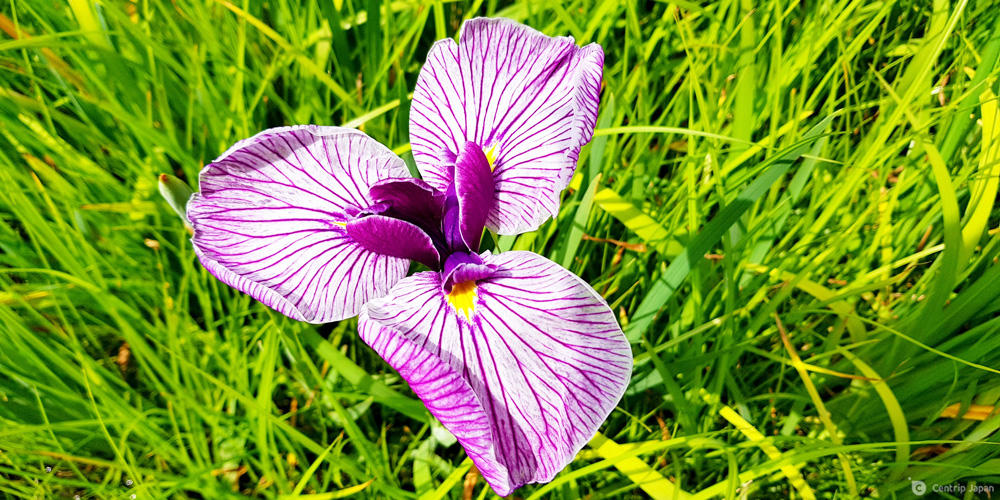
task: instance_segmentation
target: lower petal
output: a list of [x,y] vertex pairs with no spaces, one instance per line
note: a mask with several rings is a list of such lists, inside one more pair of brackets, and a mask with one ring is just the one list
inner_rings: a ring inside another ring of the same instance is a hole
[[513,491],[509,478],[496,464],[493,435],[490,422],[474,391],[458,371],[440,357],[434,350],[399,333],[394,330],[380,327],[379,323],[372,321],[364,310],[359,316],[359,330],[361,337],[393,367],[398,371],[431,412],[456,438],[476,464],[483,476],[499,495],[506,495]]
[[491,277],[452,290],[465,295],[459,298],[444,294],[440,273],[420,273],[400,281],[385,297],[369,302],[360,315],[359,328],[362,338],[399,371],[436,417],[454,434],[498,495],[506,495],[523,484],[550,481],[589,440],[623,395],[632,369],[631,349],[606,302],[588,284],[551,261],[530,252],[509,252],[498,255],[484,255],[484,263],[496,267]]

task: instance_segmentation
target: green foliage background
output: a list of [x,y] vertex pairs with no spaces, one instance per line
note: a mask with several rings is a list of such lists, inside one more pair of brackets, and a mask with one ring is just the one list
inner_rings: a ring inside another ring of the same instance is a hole
[[911,477],[932,484],[1000,484],[999,414],[991,413],[1000,396],[1000,278],[997,197],[1000,151],[997,93],[1000,9],[995,2],[828,1],[597,2],[194,0],[6,0],[0,8],[0,323],[0,493],[17,498],[215,498],[258,497],[482,498],[494,495],[473,473],[463,451],[430,417],[399,377],[356,337],[354,320],[317,327],[289,321],[213,279],[196,261],[184,226],[155,192],[158,173],[173,173],[195,187],[198,170],[234,142],[267,127],[307,123],[355,126],[406,154],[409,94],[431,42],[457,34],[462,19],[480,15],[511,17],[543,31],[603,45],[607,57],[599,128],[557,217],[535,233],[495,241],[496,249],[531,248],[579,273],[610,301],[633,344],[636,360],[631,388],[590,446],[550,484],[524,487],[515,494],[526,498],[680,498],[909,496]]

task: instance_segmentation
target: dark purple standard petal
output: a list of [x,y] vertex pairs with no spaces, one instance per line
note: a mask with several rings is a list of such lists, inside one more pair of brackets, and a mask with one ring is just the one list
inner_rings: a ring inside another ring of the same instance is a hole
[[407,177],[403,178],[386,179],[377,183],[370,188],[370,195],[373,201],[386,203],[388,208],[385,214],[412,222],[422,227],[435,227],[439,224],[443,214],[445,195],[419,179]]
[[354,316],[369,299],[383,295],[407,273],[409,263],[405,259],[373,253],[350,238],[344,226],[354,217],[387,209],[369,198],[369,187],[383,179],[408,175],[402,159],[358,130],[335,127],[301,126],[266,130],[235,145],[200,172],[200,192],[192,196],[186,211],[195,232],[192,240],[199,260],[216,277],[291,318],[318,324]]
[[[423,272],[404,279],[385,297],[369,302],[358,317],[361,337],[400,373],[431,412],[454,434],[497,494],[506,495],[525,483],[550,481],[584,446],[619,401],[627,385],[632,367],[631,349],[606,302],[588,284],[551,261],[530,252],[509,252],[499,255],[484,255],[481,263],[494,268],[490,275],[477,281],[456,281],[450,293],[444,292],[441,273]],[[474,259],[462,257],[445,266],[454,270],[466,265],[477,265]]]
[[440,257],[431,238],[418,226],[409,222],[381,215],[371,215],[350,221],[346,225],[347,234],[365,249],[378,254],[417,261],[435,269],[440,267]]
[[494,182],[488,161],[482,149],[475,143],[469,142],[456,159],[454,179],[457,201],[459,230],[463,241],[471,252],[478,252],[481,237],[488,215],[494,206]]
[[454,284],[472,281],[478,281],[492,276],[496,270],[496,266],[491,264],[486,264],[480,256],[473,253],[457,252],[450,255],[446,260],[441,271],[442,281],[442,289],[446,294],[451,292]]
[[423,179],[444,193],[452,182],[453,164],[469,141],[479,145],[492,167],[496,200],[487,217],[486,226],[501,234],[516,234],[536,229],[547,218],[557,213],[560,193],[569,183],[576,165],[580,148],[591,139],[596,121],[603,66],[603,50],[594,43],[580,49],[570,37],[550,37],[507,19],[480,19],[465,21],[457,44],[451,39],[439,40],[432,48],[418,78],[410,113],[410,136],[414,157]]

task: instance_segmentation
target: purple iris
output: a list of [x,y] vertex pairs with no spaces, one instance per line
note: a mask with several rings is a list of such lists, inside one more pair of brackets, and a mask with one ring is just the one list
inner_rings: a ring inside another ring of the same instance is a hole
[[[449,38],[435,43],[419,76],[411,109],[410,133],[413,155],[423,180],[411,178],[402,159],[360,131],[336,127],[300,126],[266,130],[235,145],[200,172],[201,191],[189,201],[187,215],[195,231],[193,241],[199,260],[214,276],[292,318],[313,323],[333,322],[358,315],[360,337],[401,374],[429,410],[453,433],[497,494],[506,495],[525,483],[550,481],[591,438],[622,396],[631,374],[631,349],[606,301],[578,276],[532,252],[479,253],[484,227],[505,236],[534,230],[558,210],[560,193],[572,177],[581,147],[592,138],[598,107],[604,53],[596,43],[580,48],[568,37],[553,38],[505,19],[475,19],[464,23],[458,44]],[[431,269],[405,278],[411,259]]]

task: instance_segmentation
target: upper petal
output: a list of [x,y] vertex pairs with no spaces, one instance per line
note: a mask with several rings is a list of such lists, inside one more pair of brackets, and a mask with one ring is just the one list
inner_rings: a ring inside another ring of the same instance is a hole
[[443,192],[452,179],[451,167],[467,141],[472,141],[481,146],[491,160],[496,186],[496,202],[488,217],[487,226],[501,234],[515,234],[536,229],[547,217],[557,214],[560,193],[571,179],[581,147],[591,139],[596,121],[604,53],[596,43],[580,48],[571,37],[549,37],[533,29],[506,19],[478,19],[464,22],[458,44],[449,39],[439,41],[432,48],[418,78],[410,113],[410,136],[414,156],[423,179]]
[[[509,252],[499,255],[484,255],[484,263],[496,267],[490,276],[475,283],[474,287],[455,287],[472,296],[459,300],[443,292],[440,272],[418,273],[399,282],[386,297],[369,302],[358,317],[361,337],[398,371],[441,423],[453,433],[498,495],[506,495],[523,484],[550,481],[592,436],[618,402],[627,386],[632,366],[631,349],[606,302],[584,281],[551,261],[530,252]],[[459,311],[458,303],[468,305],[468,311]]]
[[395,154],[358,130],[335,127],[302,126],[269,129],[236,144],[200,172],[200,191],[191,198],[186,212],[195,232],[192,240],[200,261],[214,276],[291,318],[321,324],[354,316],[365,302],[386,292],[407,273],[408,260],[377,254],[364,248],[347,235],[345,228],[349,215],[370,207],[369,187],[382,179],[407,175],[405,164]]

